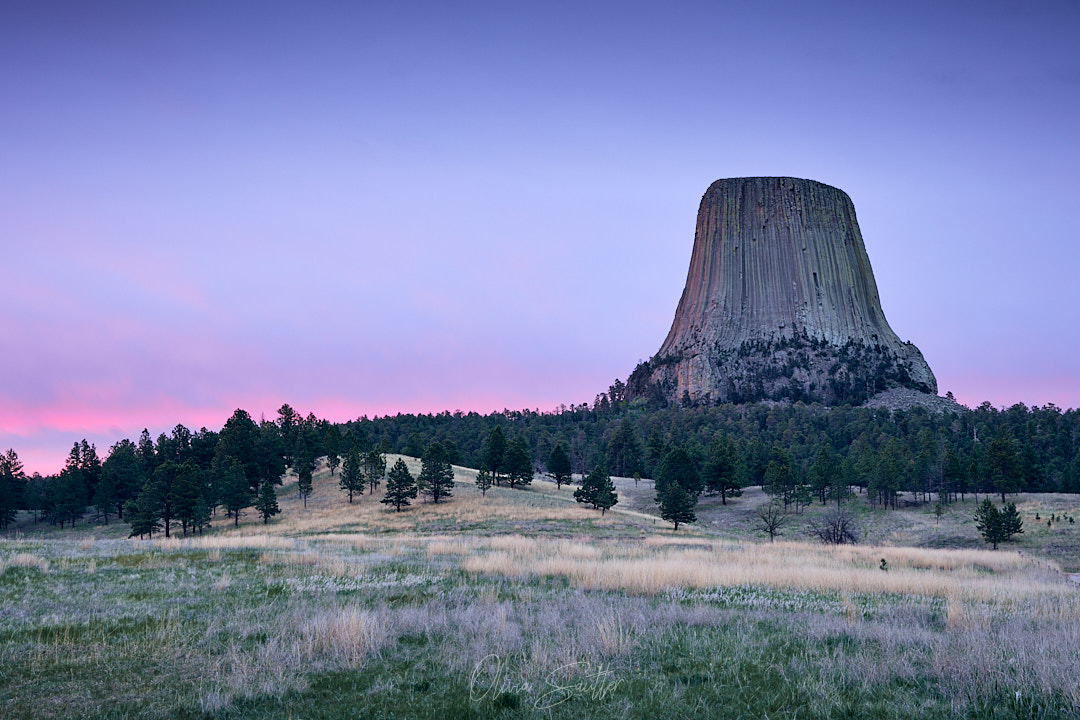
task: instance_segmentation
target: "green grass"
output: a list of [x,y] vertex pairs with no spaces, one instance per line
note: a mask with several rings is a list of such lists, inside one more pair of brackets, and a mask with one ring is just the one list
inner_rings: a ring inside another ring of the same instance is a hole
[[[643,542],[645,535],[673,536],[655,517],[651,483],[618,480],[621,504],[603,518],[543,481],[524,491],[493,490],[490,506],[460,477],[454,500],[444,508],[421,506],[401,514],[389,513],[367,494],[350,507],[323,471],[305,512],[292,494],[281,492],[284,518],[266,527],[249,516],[237,531],[219,521],[212,538],[242,537],[239,547],[127,540],[125,525],[62,531],[21,518],[17,534],[0,535],[0,718],[613,718],[1075,718],[1080,716],[1080,590],[1059,605],[1032,610],[1005,599],[976,601],[906,594],[811,590],[780,586],[672,587],[654,594],[581,589],[565,574],[528,574],[512,577],[465,571],[462,551],[435,547],[449,538],[474,537],[493,541],[509,534],[558,541],[565,539],[606,552],[631,545],[643,552],[667,552]],[[865,538],[884,545],[983,548],[970,520],[973,500],[936,519],[929,505],[888,512],[854,505]],[[1010,548],[1079,570],[1080,524],[1044,526],[1048,513],[1080,513],[1074,496],[1022,496],[1018,504],[1029,530]],[[713,538],[753,539],[752,512],[764,498],[754,488],[724,507],[715,498],[702,498],[699,525],[676,534],[707,551]],[[815,504],[786,530],[785,538],[805,540],[807,525],[822,510]],[[466,552],[491,552],[483,543]]]
[[[0,562],[31,552],[48,567],[6,566],[0,577],[0,714],[7,718],[71,717],[372,718],[684,718],[803,717],[818,718],[1075,717],[1079,710],[1074,643],[1080,632],[1075,613],[1056,621],[1023,621],[998,608],[984,607],[971,626],[950,628],[942,600],[894,595],[854,595],[754,587],[681,589],[650,597],[575,589],[562,577],[540,577],[523,582],[466,573],[441,556],[429,556],[420,545],[403,545],[394,556],[326,541],[301,542],[295,551],[163,549],[132,541],[104,541],[88,547],[62,540],[0,542]],[[371,614],[373,641],[356,658],[342,659],[352,636],[321,638],[306,625],[312,617],[332,618],[349,609]],[[1017,653],[1051,653],[1029,668],[1008,663]],[[300,560],[314,556],[334,559],[336,572]],[[1055,676],[1051,663],[1073,678]],[[986,656],[971,665],[974,651]],[[314,637],[315,650],[301,648]]]

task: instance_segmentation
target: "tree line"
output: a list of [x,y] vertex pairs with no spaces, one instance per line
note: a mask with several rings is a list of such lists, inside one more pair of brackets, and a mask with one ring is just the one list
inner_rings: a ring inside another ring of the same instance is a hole
[[[490,413],[401,414],[334,423],[281,406],[275,419],[255,422],[246,411],[237,410],[219,431],[176,426],[171,433],[118,441],[102,460],[94,444],[75,442],[61,471],[55,475],[26,477],[14,449],[0,457],[0,530],[10,524],[19,510],[32,512],[35,520],[70,526],[88,515],[93,522],[129,521],[137,534],[201,532],[218,509],[234,519],[253,505],[267,519],[276,513],[272,493],[290,467],[297,475],[298,492],[306,504],[317,457],[324,457],[350,497],[385,476],[377,471],[379,458],[391,452],[422,458],[436,445],[442,462],[481,468],[492,485],[527,486],[537,471],[550,473],[560,487],[574,475],[600,483],[604,474],[660,478],[671,452],[677,448],[723,502],[741,487],[760,485],[796,511],[811,499],[827,502],[854,487],[880,507],[893,508],[904,502],[950,502],[974,494],[1006,496],[1018,492],[1080,492],[1080,411],[1017,405],[1001,411],[986,403],[973,410],[939,414],[917,408],[909,411],[804,405],[651,406],[626,400],[625,387],[618,382],[592,404],[562,406],[548,414],[530,410]],[[664,503],[678,507],[677,492]],[[443,498],[436,481],[434,497]]]

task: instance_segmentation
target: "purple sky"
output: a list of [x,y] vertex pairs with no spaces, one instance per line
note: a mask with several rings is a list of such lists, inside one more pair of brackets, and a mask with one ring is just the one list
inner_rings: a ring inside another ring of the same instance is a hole
[[72,442],[86,436],[102,450],[122,437],[184,425],[218,428],[237,406],[271,416],[282,401],[337,421],[387,412],[541,408],[589,400],[658,349],[670,325],[689,263],[697,205],[708,184],[721,176],[786,175],[817,179],[848,191],[856,207],[887,317],[899,336],[920,346],[940,383],[965,403],[1080,405],[1080,243],[1075,231],[1080,201],[1080,8],[1076,2],[865,3],[538,3],[530,10],[518,4],[186,2],[5,2],[0,13],[0,450],[14,446],[30,471],[55,472]]

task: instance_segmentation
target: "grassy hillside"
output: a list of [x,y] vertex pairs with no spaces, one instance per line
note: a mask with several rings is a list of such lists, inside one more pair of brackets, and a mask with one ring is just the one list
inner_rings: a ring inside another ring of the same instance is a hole
[[806,527],[817,506],[795,520],[776,544],[753,540],[752,510],[764,498],[753,488],[727,506],[703,498],[699,526],[676,532],[653,516],[651,483],[618,480],[621,504],[604,516],[573,503],[570,490],[539,481],[529,490],[493,489],[481,499],[469,470],[459,467],[453,500],[394,513],[368,494],[349,504],[324,469],[318,475],[306,511],[289,483],[280,491],[283,516],[265,526],[250,512],[237,529],[220,517],[212,534],[197,539],[127,540],[125,525],[69,532],[25,524],[0,539],[0,717],[43,717],[678,718],[795,717],[1075,717],[1080,711],[1080,593],[1060,570],[1077,556],[1077,524],[1034,525],[1034,512],[1075,512],[1068,495],[1020,498],[1028,531],[1019,543],[997,553],[984,549],[969,520],[972,503],[937,519],[927,506],[887,512],[857,509],[866,545],[830,548],[808,542]]

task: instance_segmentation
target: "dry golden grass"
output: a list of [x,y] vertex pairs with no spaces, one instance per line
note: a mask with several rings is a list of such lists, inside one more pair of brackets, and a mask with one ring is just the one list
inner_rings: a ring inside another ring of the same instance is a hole
[[[655,594],[675,588],[758,586],[819,591],[905,594],[970,601],[995,601],[1011,605],[1022,602],[1040,611],[1055,612],[1056,607],[1079,613],[1077,591],[1067,583],[1063,575],[1031,559],[1015,553],[965,550],[961,551],[848,546],[832,547],[799,543],[758,544],[697,539],[687,548],[682,540],[654,539],[639,543],[588,543],[509,536],[461,543],[462,566],[468,571],[512,577],[539,576],[563,576],[578,587]],[[879,569],[880,559],[886,558],[889,571]],[[442,554],[451,551],[443,540]]]
[[[6,564],[13,567],[34,568],[42,572],[48,572],[50,565],[49,561],[35,554],[29,553],[17,553],[7,560]],[[0,566],[0,573],[4,569]]]
[[[293,549],[296,545],[295,541],[286,537],[274,536],[262,533],[252,534],[245,532],[237,532],[229,534],[220,534],[183,538],[158,538],[151,541],[154,547],[165,550],[204,549],[219,551],[223,549]],[[216,556],[220,559],[220,553]]]

